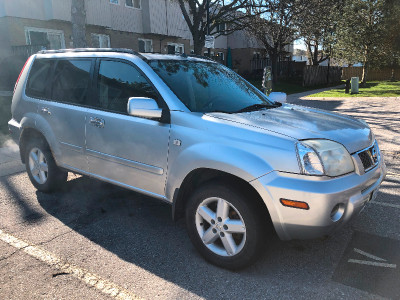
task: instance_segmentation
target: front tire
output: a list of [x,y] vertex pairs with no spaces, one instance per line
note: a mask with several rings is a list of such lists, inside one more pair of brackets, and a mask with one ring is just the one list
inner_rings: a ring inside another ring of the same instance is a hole
[[265,248],[265,241],[268,234],[265,229],[267,224],[268,216],[262,214],[254,199],[246,197],[243,191],[223,183],[218,184],[212,183],[203,186],[196,190],[189,200],[186,211],[186,218],[188,233],[192,242],[201,255],[208,261],[218,266],[228,269],[234,270],[246,267],[254,263]]
[[39,191],[47,193],[55,190],[61,187],[63,183],[67,182],[67,177],[68,173],[60,169],[56,164],[47,143],[40,139],[36,139],[29,142],[26,148],[25,157],[25,163],[27,172],[30,179],[32,183]]

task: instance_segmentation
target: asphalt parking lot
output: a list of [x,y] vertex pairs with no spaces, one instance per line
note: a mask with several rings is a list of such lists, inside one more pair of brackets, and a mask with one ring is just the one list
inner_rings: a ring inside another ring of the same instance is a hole
[[400,298],[399,280],[400,276],[400,129],[400,112],[399,99],[353,99],[347,100],[306,100],[290,99],[294,103],[341,112],[365,119],[373,128],[388,166],[388,176],[382,185],[377,198],[367,206],[355,220],[331,236],[315,240],[282,242],[277,239],[271,240],[269,248],[257,264],[240,272],[230,272],[206,263],[197,253],[188,239],[183,221],[173,222],[169,205],[133,192],[88,178],[70,174],[68,182],[63,191],[52,194],[38,193],[31,184],[25,172],[0,172],[0,299],[105,299],[112,297],[123,299],[140,298],[151,299],[361,299]]

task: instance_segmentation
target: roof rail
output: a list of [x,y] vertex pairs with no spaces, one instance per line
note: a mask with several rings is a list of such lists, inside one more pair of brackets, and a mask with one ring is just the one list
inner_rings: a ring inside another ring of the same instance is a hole
[[198,55],[194,54],[184,54],[186,56],[182,56],[184,55],[182,53],[181,56],[185,57],[191,57],[203,59],[211,61],[215,61],[215,60],[207,56]]
[[50,50],[41,50],[36,53],[42,54],[63,53],[67,53],[94,52],[115,52],[132,54],[137,56],[145,60],[146,60],[146,58],[138,52],[134,51],[130,49],[122,48],[76,48],[72,49],[68,49]]

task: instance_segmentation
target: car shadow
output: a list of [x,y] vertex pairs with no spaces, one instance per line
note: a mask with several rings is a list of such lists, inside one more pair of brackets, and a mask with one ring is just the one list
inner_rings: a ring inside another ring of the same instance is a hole
[[232,272],[213,266],[202,259],[191,244],[186,232],[184,221],[172,222],[170,205],[128,190],[85,177],[77,177],[68,181],[63,191],[52,194],[36,193],[40,205],[50,214],[78,233],[116,255],[124,261],[138,266],[201,297],[208,298],[229,298],[229,294],[244,299],[261,299],[277,293],[284,285],[285,295],[298,295],[299,285],[283,284],[293,280],[293,276],[298,276],[307,282],[322,285],[327,279],[320,274],[331,274],[339,260],[342,252],[351,237],[351,228],[347,226],[332,237],[308,241],[298,241],[282,242],[276,237],[270,238],[268,249],[256,264],[242,271]]

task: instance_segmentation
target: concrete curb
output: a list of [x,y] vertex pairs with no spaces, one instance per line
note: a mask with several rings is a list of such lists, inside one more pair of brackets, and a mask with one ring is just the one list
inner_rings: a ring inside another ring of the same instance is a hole
[[293,94],[288,95],[287,98],[287,102],[290,103],[292,102],[316,93],[327,91],[332,89],[341,88],[345,86],[346,85],[340,84],[342,85],[335,86],[319,89],[312,90],[304,92]]
[[309,97],[305,96],[298,99],[305,100],[353,100],[369,100],[373,101],[377,100],[381,100],[382,98],[386,100],[400,100],[400,97]]

